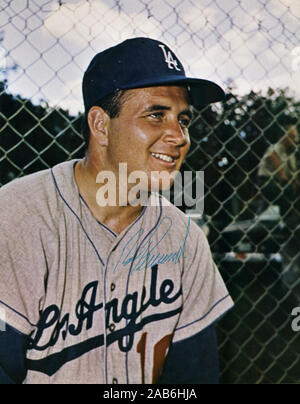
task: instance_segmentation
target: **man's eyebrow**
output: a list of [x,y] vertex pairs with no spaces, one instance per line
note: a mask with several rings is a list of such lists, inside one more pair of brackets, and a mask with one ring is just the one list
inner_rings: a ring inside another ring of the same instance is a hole
[[167,111],[171,110],[171,107],[165,105],[155,104],[153,105],[152,105],[145,110],[145,112],[153,112],[159,110],[169,110]]
[[[155,105],[152,105],[144,111],[147,113],[157,111],[170,111],[172,108],[169,106],[157,104],[153,104]],[[178,115],[186,115],[191,119],[193,119],[193,113],[191,107],[189,107],[181,111],[180,112]]]

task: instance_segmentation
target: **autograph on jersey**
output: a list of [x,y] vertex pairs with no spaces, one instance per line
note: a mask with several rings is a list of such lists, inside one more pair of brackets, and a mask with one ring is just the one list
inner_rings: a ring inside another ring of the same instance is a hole
[[[141,238],[145,232],[143,228],[139,229],[124,246],[119,259],[113,270],[114,274],[119,267],[125,268],[130,266],[130,273],[131,273],[152,267],[154,265],[160,265],[168,263],[178,264],[181,257],[186,258],[184,255],[187,239],[190,229],[190,219],[189,217],[186,233],[183,244],[175,251],[167,254],[165,253],[157,252],[157,249],[171,230],[173,225],[171,218],[167,216],[163,217],[153,233],[149,237]],[[155,237],[160,228],[163,224],[168,226],[166,230],[162,234],[158,240],[155,240]]]

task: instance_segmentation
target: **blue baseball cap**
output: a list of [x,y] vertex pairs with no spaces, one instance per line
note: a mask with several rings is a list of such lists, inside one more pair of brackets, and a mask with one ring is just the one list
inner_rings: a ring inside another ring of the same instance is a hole
[[137,38],[129,39],[115,46],[109,48],[95,55],[84,74],[82,86],[84,104],[86,113],[91,107],[99,102],[103,98],[119,90],[123,90],[153,86],[169,85],[173,84],[186,85],[190,95],[192,105],[199,109],[203,106],[223,100],[226,95],[220,86],[209,80],[187,77],[185,73],[184,67],[172,50],[162,42],[148,38],[139,37]]

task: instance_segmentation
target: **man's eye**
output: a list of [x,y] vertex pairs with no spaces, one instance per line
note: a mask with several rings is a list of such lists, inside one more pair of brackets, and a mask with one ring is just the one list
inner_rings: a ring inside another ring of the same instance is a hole
[[151,117],[157,119],[161,119],[163,117],[163,113],[161,112],[153,112],[155,113],[151,113],[150,116]]

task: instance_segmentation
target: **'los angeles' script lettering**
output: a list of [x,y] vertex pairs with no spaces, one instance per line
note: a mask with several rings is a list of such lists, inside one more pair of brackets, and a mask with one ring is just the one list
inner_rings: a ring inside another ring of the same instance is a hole
[[[142,328],[147,323],[170,317],[180,312],[181,306],[168,312],[160,313],[148,316],[143,315],[139,323],[137,320],[150,306],[156,307],[162,304],[170,304],[176,301],[181,296],[182,290],[174,290],[174,284],[172,280],[168,279],[163,280],[158,288],[157,279],[158,265],[154,265],[151,269],[151,281],[149,291],[147,297],[147,289],[143,286],[140,297],[138,292],[126,295],[122,301],[116,298],[106,303],[104,308],[105,312],[106,327],[107,329],[112,322],[116,325],[125,319],[127,326],[109,335],[109,344],[118,341],[120,350],[127,351],[131,349],[134,341],[134,334]],[[76,319],[76,323],[70,323],[70,313],[62,314],[58,306],[53,304],[46,308],[42,313],[35,334],[31,339],[29,349],[34,349],[40,351],[46,350],[48,347],[53,346],[58,342],[59,338],[66,339],[68,335],[77,336],[83,331],[91,329],[95,321],[102,321],[101,317],[96,318],[95,314],[103,309],[103,303],[96,303],[97,290],[99,284],[97,280],[86,285],[83,290],[81,296],[74,309]]]

